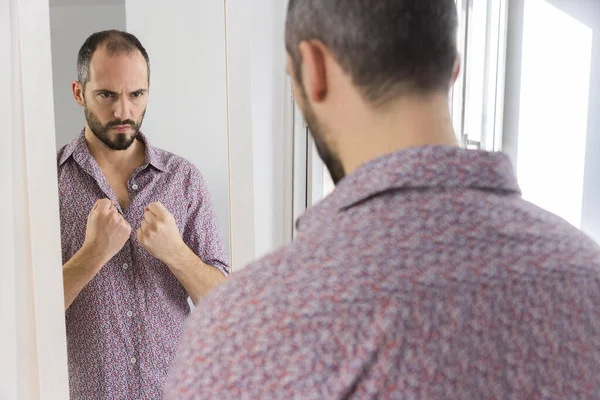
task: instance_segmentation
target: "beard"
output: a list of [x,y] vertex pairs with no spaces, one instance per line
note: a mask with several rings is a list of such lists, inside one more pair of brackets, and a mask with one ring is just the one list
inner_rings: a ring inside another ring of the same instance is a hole
[[306,123],[308,126],[314,141],[317,152],[325,165],[335,185],[345,177],[345,171],[343,166],[339,157],[326,143],[324,130],[313,110],[308,100],[306,93],[302,84],[300,84],[300,89],[303,102],[302,113]]
[[[128,149],[132,145],[136,138],[144,118],[145,110],[140,119],[137,123],[131,120],[113,120],[103,125],[97,117],[88,108],[86,104],[84,107],[86,121],[91,131],[104,145],[113,150],[119,151]],[[113,133],[111,136],[110,129],[120,125],[130,125],[134,133]]]

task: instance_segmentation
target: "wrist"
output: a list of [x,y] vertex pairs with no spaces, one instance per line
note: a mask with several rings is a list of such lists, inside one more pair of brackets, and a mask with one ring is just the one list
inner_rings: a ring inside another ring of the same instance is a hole
[[181,269],[181,266],[186,264],[190,257],[193,253],[191,249],[181,240],[175,247],[174,245],[174,250],[165,258],[164,262],[172,269]]
[[88,243],[84,243],[80,250],[76,253],[76,257],[81,260],[81,264],[92,270],[98,270],[102,268],[109,260],[106,256],[102,255],[97,246]]

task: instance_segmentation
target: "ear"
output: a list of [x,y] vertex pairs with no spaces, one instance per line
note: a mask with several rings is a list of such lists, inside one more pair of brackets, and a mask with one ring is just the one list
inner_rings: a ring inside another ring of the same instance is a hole
[[461,59],[458,53],[455,61],[452,79],[452,85],[454,85],[459,76],[459,75],[461,71]]
[[73,95],[76,101],[80,106],[84,106],[85,104],[83,88],[80,82],[78,81],[73,81],[72,84],[72,89]]
[[319,41],[311,41],[309,42],[301,42],[299,46],[299,51],[302,58],[302,78],[307,97],[313,102],[320,102],[324,100],[327,94],[328,85],[327,80],[326,54],[327,50],[323,44]]

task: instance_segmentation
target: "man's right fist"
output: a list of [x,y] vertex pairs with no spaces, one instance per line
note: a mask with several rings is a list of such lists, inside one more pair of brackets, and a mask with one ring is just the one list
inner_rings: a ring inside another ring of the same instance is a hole
[[108,199],[102,199],[97,201],[88,218],[86,230],[86,235],[83,247],[101,261],[102,265],[107,263],[121,250],[130,237],[131,232],[131,228],[128,223],[118,211],[115,203]]

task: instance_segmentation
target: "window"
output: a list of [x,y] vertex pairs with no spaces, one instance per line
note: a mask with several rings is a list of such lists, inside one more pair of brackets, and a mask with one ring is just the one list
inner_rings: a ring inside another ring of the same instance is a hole
[[459,16],[458,46],[462,64],[461,73],[451,92],[451,110],[456,134],[462,146],[468,148],[477,148],[493,151],[501,150],[503,112],[505,54],[506,48],[507,0],[456,0]]
[[510,84],[506,96],[506,113],[505,152],[512,156],[524,199],[559,216],[600,242],[600,222],[598,180],[598,137],[599,119],[595,116],[598,106],[598,74],[596,49],[600,2],[561,2],[545,0],[528,0],[511,9],[509,46],[507,50],[510,68],[508,78]]

